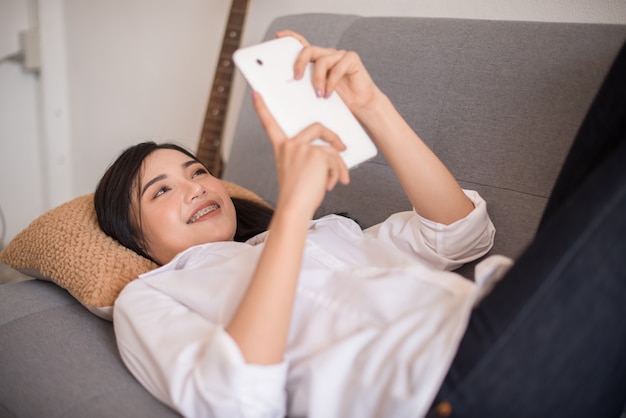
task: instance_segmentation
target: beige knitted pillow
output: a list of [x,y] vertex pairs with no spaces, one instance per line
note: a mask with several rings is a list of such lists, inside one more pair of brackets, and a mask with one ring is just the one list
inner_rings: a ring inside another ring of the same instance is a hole
[[[0,254],[0,261],[21,272],[40,279],[51,281],[70,292],[77,300],[95,314],[106,319],[111,319],[113,303],[124,286],[140,274],[157,267],[153,262],[126,248],[102,232],[98,225],[93,202],[93,193],[76,198],[43,214],[17,235]],[[235,184],[223,181],[231,196],[254,200],[266,204],[262,199],[252,192]]]

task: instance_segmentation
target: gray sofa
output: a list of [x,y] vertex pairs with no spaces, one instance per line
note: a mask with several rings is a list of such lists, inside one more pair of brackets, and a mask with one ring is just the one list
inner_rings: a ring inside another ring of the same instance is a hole
[[[625,25],[607,25],[457,20],[452,19],[371,17],[320,14],[289,16],[277,19],[266,33],[289,27],[305,35],[313,43],[358,51],[379,87],[392,99],[403,116],[443,160],[464,187],[478,190],[485,198],[498,232],[493,252],[517,257],[532,237],[563,158],[607,70],[626,37]],[[0,286],[0,417],[164,417],[177,415],[150,396],[125,369],[116,350],[112,324],[91,314],[65,291],[46,281],[30,280]],[[381,154],[353,171],[351,185],[339,188],[329,195],[318,213],[347,212],[366,226],[382,220],[391,212],[409,209],[409,204]],[[277,197],[272,153],[248,99],[240,115],[225,178],[252,189],[271,202]],[[472,265],[460,270],[470,278]]]

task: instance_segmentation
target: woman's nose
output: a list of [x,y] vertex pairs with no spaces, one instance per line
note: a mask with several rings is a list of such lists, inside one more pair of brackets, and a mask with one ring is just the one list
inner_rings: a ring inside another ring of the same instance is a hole
[[188,184],[187,197],[187,201],[192,202],[196,199],[201,197],[207,193],[205,188],[200,184],[195,182],[189,182]]

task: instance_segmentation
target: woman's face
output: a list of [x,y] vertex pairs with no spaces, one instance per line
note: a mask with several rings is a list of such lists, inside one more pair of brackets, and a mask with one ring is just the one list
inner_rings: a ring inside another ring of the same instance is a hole
[[236,230],[236,215],[234,206],[227,191],[220,180],[210,175],[204,166],[179,151],[166,149],[159,149],[150,154],[145,160],[139,183],[139,195],[140,203],[134,202],[133,207],[135,211],[139,208],[141,219],[140,227],[147,247],[145,251],[156,261],[161,264],[167,263],[178,253],[192,246],[205,243],[232,240]]

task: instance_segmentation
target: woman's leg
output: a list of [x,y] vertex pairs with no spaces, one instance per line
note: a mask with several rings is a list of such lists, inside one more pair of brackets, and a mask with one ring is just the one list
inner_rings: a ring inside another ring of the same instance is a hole
[[562,205],[578,188],[590,173],[594,171],[617,147],[624,138],[626,126],[626,44],[620,52],[587,114],[563,165],[549,199],[540,224],[540,229]]
[[437,401],[450,403],[453,416],[483,417],[600,416],[620,416],[626,399],[626,242],[626,51],[621,51],[581,128],[555,187],[554,194],[535,239],[505,277],[472,313],[469,325],[453,364],[441,388]]

